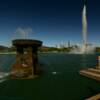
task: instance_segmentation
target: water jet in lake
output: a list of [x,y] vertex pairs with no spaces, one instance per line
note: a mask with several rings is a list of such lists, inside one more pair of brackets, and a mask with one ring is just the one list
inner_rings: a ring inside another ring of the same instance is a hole
[[85,3],[82,11],[82,31],[83,39],[82,46],[78,47],[77,48],[73,47],[70,53],[71,54],[93,54],[95,50],[95,47],[91,44],[88,43],[87,36],[87,17],[86,13],[87,15],[86,10],[86,5]]

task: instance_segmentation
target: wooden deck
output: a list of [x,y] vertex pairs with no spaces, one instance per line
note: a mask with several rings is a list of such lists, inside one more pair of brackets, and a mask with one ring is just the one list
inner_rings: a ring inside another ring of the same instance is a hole
[[[80,70],[79,72],[80,74],[89,78],[94,79],[98,81],[100,81],[100,69],[89,68],[89,69]],[[100,100],[100,93],[98,94],[84,100]]]
[[87,69],[79,71],[80,74],[89,78],[90,78],[100,81],[100,70],[98,69],[88,68],[90,69]]
[[96,95],[86,99],[87,100],[100,100],[100,93]]

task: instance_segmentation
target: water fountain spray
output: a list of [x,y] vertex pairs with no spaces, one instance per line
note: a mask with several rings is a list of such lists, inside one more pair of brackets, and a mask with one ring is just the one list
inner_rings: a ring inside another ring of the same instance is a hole
[[94,46],[89,44],[87,40],[87,17],[86,13],[87,15],[86,10],[86,0],[84,2],[84,6],[82,12],[82,35],[83,37],[82,46],[80,47],[75,48],[77,47],[73,47],[70,53],[73,54],[71,53],[76,54],[93,54],[95,49],[95,47]]
[[83,8],[82,15],[82,29],[83,39],[83,43],[86,44],[87,44],[87,22],[86,9],[86,5],[85,3]]
[[87,41],[87,22],[86,9],[86,5],[85,3],[83,8],[82,15],[82,29],[83,41],[83,52],[86,52],[87,44],[88,44]]

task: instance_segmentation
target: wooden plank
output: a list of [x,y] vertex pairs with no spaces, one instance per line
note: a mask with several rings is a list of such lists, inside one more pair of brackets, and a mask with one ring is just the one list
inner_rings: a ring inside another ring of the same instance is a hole
[[94,70],[90,70],[86,69],[88,70],[83,70],[79,71],[80,74],[89,78],[90,78],[100,81],[100,73],[99,72],[95,70],[93,71]]
[[97,94],[91,97],[86,99],[87,100],[100,100],[100,93],[98,94]]

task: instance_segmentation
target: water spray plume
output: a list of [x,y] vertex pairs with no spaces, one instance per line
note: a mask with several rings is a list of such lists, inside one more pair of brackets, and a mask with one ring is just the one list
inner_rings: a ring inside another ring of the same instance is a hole
[[87,17],[86,13],[87,15],[86,10],[86,0],[84,2],[84,6],[82,12],[82,31],[83,41],[81,42],[83,42],[81,47],[76,47],[78,48],[74,47],[73,47],[72,51],[69,53],[80,54],[88,54],[92,53],[93,55],[95,48],[95,47],[89,44],[87,40]]
[[22,39],[27,39],[28,38],[28,34],[33,33],[34,33],[32,29],[33,28],[17,28],[15,32],[13,37],[15,38]]
[[87,43],[87,23],[86,10],[86,6],[85,4],[83,9],[82,16],[82,28],[83,40],[83,44],[86,45]]

